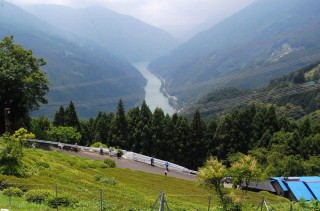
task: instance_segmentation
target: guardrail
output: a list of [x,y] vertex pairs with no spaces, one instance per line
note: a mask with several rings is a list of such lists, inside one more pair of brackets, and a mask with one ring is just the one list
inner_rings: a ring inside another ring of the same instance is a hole
[[[99,148],[87,147],[78,145],[63,143],[51,141],[41,140],[36,139],[32,139],[27,141],[46,144],[53,145],[59,147],[59,145],[63,147],[68,147],[71,149],[75,149],[83,151],[87,151],[96,153],[100,153],[102,149],[103,154],[108,154],[112,156],[113,156],[117,154],[117,150],[111,150],[111,152],[109,148]],[[133,160],[139,162],[150,164],[151,162],[151,157],[133,152],[122,150],[121,150],[123,153],[122,157],[126,159]],[[169,170],[187,174],[196,174],[199,172],[192,170],[188,169],[182,166],[172,163],[169,162]],[[165,164],[167,161],[162,160],[155,158],[154,159],[154,165],[160,168],[165,168]]]

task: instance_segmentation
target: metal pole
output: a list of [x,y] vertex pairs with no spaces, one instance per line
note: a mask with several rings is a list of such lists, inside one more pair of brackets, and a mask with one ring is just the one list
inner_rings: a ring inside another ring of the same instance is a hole
[[12,195],[11,192],[11,188],[9,184],[9,206],[11,211],[12,209],[11,196]]
[[261,209],[261,211],[263,210],[264,199],[264,195],[262,198]]
[[164,211],[164,192],[161,192],[160,206],[159,211]]
[[208,201],[208,211],[210,211],[211,201],[211,194],[209,194]]
[[56,184],[55,188],[56,198],[55,200],[56,206],[57,211],[59,210],[58,205],[58,188]]
[[100,210],[103,211],[103,205],[102,201],[103,191],[104,190],[100,189]]

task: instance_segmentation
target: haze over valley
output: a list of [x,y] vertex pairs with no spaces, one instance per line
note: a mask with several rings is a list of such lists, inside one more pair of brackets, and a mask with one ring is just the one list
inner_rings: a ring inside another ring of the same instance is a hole
[[[317,11],[320,7],[320,3],[312,0],[285,0],[281,1],[271,0],[251,0],[233,1],[223,4],[216,1],[201,1],[197,4],[191,0],[183,6],[173,2],[171,10],[175,9],[176,13],[167,13],[172,21],[164,19],[160,13],[169,11],[163,2],[144,3],[139,13],[118,3],[110,3],[109,1],[89,2],[84,1],[81,6],[71,1],[64,4],[41,4],[35,1],[11,1],[15,4],[0,0],[0,37],[13,35],[16,42],[33,51],[36,56],[44,58],[47,62],[44,70],[50,82],[50,91],[47,97],[49,101],[48,105],[44,105],[35,115],[45,115],[52,116],[60,105],[67,106],[71,100],[75,103],[80,117],[88,118],[96,115],[98,111],[115,111],[119,99],[123,99],[126,109],[140,105],[145,97],[147,80],[133,64],[139,62],[150,62],[149,71],[164,79],[166,92],[177,99],[175,108],[187,107],[215,90],[230,86],[249,89],[260,88],[268,84],[271,79],[317,61],[320,57],[318,39],[320,31],[320,17]],[[152,24],[163,27],[171,32],[174,36],[163,29],[150,25]],[[193,11],[185,12],[192,6],[196,6]],[[131,8],[139,8],[138,3]],[[154,12],[156,4],[159,12]],[[128,13],[120,15],[119,11]],[[158,97],[163,94],[159,90]]]

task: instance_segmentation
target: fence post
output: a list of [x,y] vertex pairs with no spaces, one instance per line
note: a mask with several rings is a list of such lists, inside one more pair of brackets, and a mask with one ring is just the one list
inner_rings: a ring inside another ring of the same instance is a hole
[[164,192],[161,192],[160,206],[159,211],[164,211]]
[[55,192],[56,196],[55,199],[56,207],[57,211],[59,210],[58,205],[58,187],[56,184],[55,188]]
[[100,189],[100,210],[103,211],[103,204],[102,199],[103,201],[102,197],[103,199],[103,191],[104,190]]
[[208,211],[210,211],[211,201],[211,194],[209,194],[208,201]]
[[9,206],[11,211],[12,209],[11,196],[12,195],[11,192],[11,187],[9,184]]

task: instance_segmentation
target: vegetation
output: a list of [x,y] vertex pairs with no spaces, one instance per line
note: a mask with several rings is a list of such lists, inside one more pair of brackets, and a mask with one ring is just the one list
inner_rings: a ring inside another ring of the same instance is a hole
[[[48,210],[49,206],[54,207],[56,200],[56,193],[59,198],[58,202],[59,210],[87,210],[100,209],[100,195],[102,192],[103,204],[104,210],[146,210],[155,202],[160,192],[164,190],[170,209],[175,210],[206,210],[208,206],[208,196],[212,193],[211,207],[214,211],[219,209],[218,198],[211,189],[205,189],[201,187],[194,181],[189,181],[173,178],[169,176],[157,175],[127,169],[109,168],[103,161],[95,161],[74,156],[66,155],[59,151],[51,151],[47,152],[42,150],[31,148],[24,148],[24,155],[22,163],[26,170],[27,177],[21,178],[12,176],[0,175],[1,186],[7,188],[0,192],[0,207],[9,207],[9,198],[8,193],[11,197],[11,205],[13,210],[17,209],[22,210]],[[265,193],[261,194],[249,192],[246,197],[242,202],[245,210],[254,210],[264,194],[267,201],[273,206],[290,206],[290,202],[283,198]],[[241,199],[241,191],[236,190],[222,189],[226,195],[232,198],[236,201]],[[8,190],[9,186],[12,191],[10,195]],[[45,163],[48,165],[39,165],[39,163]]]
[[[3,112],[5,108],[9,108],[7,120],[11,122],[11,126],[13,131],[22,127],[30,126],[29,119],[29,112],[39,109],[41,103],[43,104],[47,103],[45,96],[48,90],[48,81],[44,73],[40,72],[40,67],[46,64],[45,60],[42,58],[34,58],[32,50],[26,50],[20,45],[14,44],[13,36],[9,37],[5,37],[0,43],[0,81],[1,79],[0,88],[0,118],[1,120],[5,119]],[[4,121],[0,121],[0,135],[5,131],[5,126]]]

